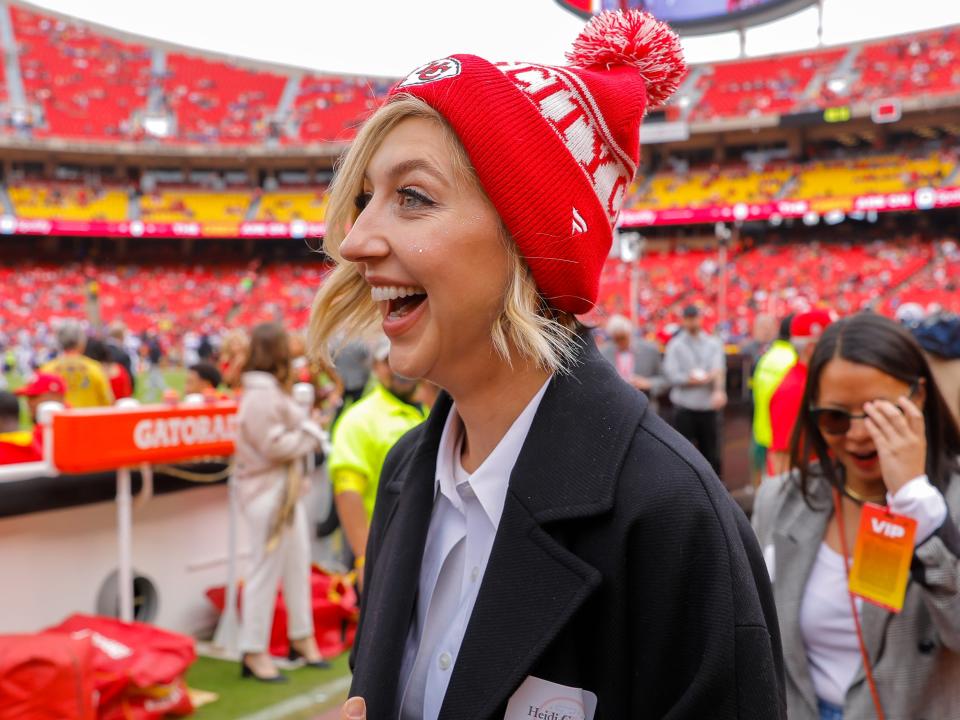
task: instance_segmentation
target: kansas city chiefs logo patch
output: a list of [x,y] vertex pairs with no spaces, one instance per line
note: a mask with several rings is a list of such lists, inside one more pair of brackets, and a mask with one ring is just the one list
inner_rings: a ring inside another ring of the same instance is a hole
[[404,87],[422,85],[444,79],[458,76],[461,72],[460,62],[454,58],[445,58],[424,64],[413,71],[407,77],[398,87]]

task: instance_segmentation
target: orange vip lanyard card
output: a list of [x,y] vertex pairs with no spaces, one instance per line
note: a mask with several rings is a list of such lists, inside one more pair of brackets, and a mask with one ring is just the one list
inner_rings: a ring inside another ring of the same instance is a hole
[[914,538],[917,524],[914,519],[889,512],[887,508],[871,503],[865,503],[862,508],[860,521],[849,579],[849,591],[868,601],[897,613],[902,609],[914,550]]

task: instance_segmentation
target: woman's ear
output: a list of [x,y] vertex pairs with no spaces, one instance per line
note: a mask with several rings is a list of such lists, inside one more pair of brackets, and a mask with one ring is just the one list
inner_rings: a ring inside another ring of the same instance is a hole
[[924,377],[920,377],[917,381],[917,389],[912,399],[915,404],[922,412],[925,406],[927,395],[927,379]]

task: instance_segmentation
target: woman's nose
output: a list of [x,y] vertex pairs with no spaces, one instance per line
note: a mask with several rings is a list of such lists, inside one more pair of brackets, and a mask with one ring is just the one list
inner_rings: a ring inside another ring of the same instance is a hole
[[356,263],[385,258],[391,251],[381,222],[377,215],[375,208],[371,204],[357,218],[341,243],[339,251],[341,255],[345,260]]
[[858,442],[873,440],[866,426],[866,418],[858,417],[853,417],[847,434],[848,439]]

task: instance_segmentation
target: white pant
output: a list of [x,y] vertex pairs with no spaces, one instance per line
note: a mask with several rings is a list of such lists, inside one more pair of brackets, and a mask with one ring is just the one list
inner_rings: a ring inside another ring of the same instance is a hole
[[271,522],[281,500],[282,484],[277,483],[277,487],[259,495],[243,505],[243,511],[248,523],[252,557],[252,563],[242,589],[242,625],[239,650],[244,653],[267,652],[271,630],[278,584],[282,577],[284,597],[288,615],[288,637],[295,640],[310,637],[314,634],[310,580],[311,563],[308,526],[302,501],[295,506],[292,525],[285,525],[278,546],[269,554],[266,549]]

